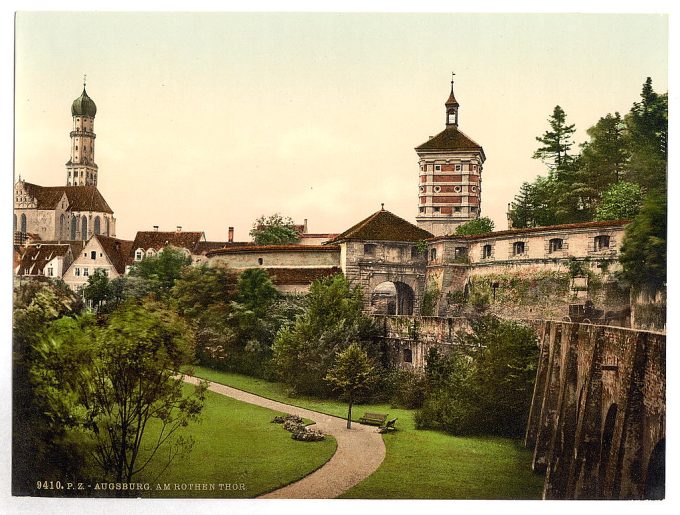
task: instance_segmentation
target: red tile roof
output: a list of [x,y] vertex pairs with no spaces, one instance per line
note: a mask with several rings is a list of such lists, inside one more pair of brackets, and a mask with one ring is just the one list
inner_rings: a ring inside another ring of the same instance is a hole
[[218,255],[230,254],[266,252],[339,252],[339,247],[332,245],[301,245],[297,244],[285,245],[255,245],[250,244],[213,250],[206,252],[206,256],[210,257]]
[[202,232],[180,231],[170,231],[166,232],[156,231],[138,231],[132,245],[131,255],[139,248],[146,250],[152,248],[159,251],[169,244],[176,247],[188,249],[191,253],[195,253],[199,243],[206,238]]
[[69,252],[70,248],[69,244],[50,244],[40,243],[27,246],[21,258],[18,275],[42,275],[42,272],[47,263],[56,257],[64,257]]
[[482,147],[457,128],[455,125],[449,125],[446,129],[429,140],[416,148],[416,151],[423,150],[435,151],[438,150],[478,150],[483,153]]
[[101,194],[95,186],[66,186],[46,187],[28,183],[24,183],[26,189],[29,195],[35,198],[37,202],[37,209],[51,210],[56,208],[65,193],[69,203],[69,211],[85,211],[114,213]]
[[500,237],[535,233],[596,228],[615,227],[621,227],[626,225],[631,222],[628,220],[616,220],[614,221],[604,221],[586,222],[548,226],[526,228],[512,229],[507,230],[474,235],[458,235],[454,234],[432,238],[430,241],[438,241],[451,239],[462,240],[475,240]]
[[209,251],[225,248],[229,248],[239,246],[249,246],[253,244],[250,242],[222,242],[200,241],[195,248],[195,254],[205,254]]
[[131,255],[133,246],[133,242],[128,240],[122,240],[102,235],[97,235],[96,237],[100,243],[104,251],[114,267],[119,274],[124,274],[126,265],[131,263]]
[[383,209],[373,214],[342,233],[328,243],[334,243],[342,241],[353,240],[394,241],[403,242],[416,242],[432,237],[432,234],[416,226],[386,210]]
[[340,267],[331,267],[327,268],[265,268],[272,278],[272,282],[276,285],[305,285],[310,284],[316,280],[341,273]]

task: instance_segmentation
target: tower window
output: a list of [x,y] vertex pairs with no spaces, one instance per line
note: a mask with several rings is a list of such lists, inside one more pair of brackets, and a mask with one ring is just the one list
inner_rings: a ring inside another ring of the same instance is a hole
[[441,210],[440,207],[434,207],[433,210],[434,213],[440,213]]
[[435,171],[441,171],[441,165],[435,165],[434,167]]
[[420,213],[424,213],[425,212],[425,208],[424,207],[420,207],[419,210]]
[[430,260],[432,261],[436,261],[437,257],[437,253],[436,248],[432,248],[430,251]]
[[471,208],[470,206],[470,211],[473,212],[477,212],[477,207],[473,206]]
[[412,363],[412,350],[410,349],[404,349],[404,362],[408,363]]
[[461,165],[460,166],[459,164],[455,166],[455,170],[457,171],[461,171],[462,168]]
[[461,212],[461,208],[456,206],[456,207],[453,208],[454,212],[459,213]]

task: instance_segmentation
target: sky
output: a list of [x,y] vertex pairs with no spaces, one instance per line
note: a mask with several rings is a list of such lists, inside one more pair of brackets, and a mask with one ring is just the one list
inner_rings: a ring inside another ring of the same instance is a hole
[[118,238],[133,239],[136,232],[159,224],[161,230],[203,230],[209,240],[226,241],[228,226],[235,226],[235,240],[245,241],[255,218],[279,212],[301,223],[306,217],[310,232],[341,232],[379,209],[380,205],[413,223],[417,214],[418,160],[414,148],[445,128],[444,103],[455,71],[455,93],[460,106],[459,128],[483,147],[487,157],[482,178],[482,216],[489,216],[500,230],[507,228],[506,209],[522,183],[546,172],[545,167],[531,157],[554,106],[559,104],[576,127],[575,142],[587,141],[586,129],[607,113],[626,113],[639,96],[643,82],[650,75],[657,92],[668,91],[668,16],[660,14],[547,14],[157,13],[19,12],[16,17],[15,66],[14,176],[42,185],[65,185],[70,148],[71,103],[82,91],[83,75],[87,74],[87,91],[98,107],[95,125],[99,188],[116,214]]

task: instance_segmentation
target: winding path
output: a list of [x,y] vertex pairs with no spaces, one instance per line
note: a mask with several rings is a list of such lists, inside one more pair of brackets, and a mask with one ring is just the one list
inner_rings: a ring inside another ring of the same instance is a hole
[[[352,429],[346,429],[346,420],[314,411],[278,402],[217,383],[209,382],[209,390],[245,402],[268,408],[277,411],[297,415],[314,421],[317,429],[336,438],[337,444],[336,451],[329,461],[314,472],[298,481],[263,495],[259,498],[308,499],[327,499],[337,497],[372,474],[385,458],[385,446],[377,428],[356,423],[352,423]],[[185,375],[184,380],[192,384],[197,384],[201,379]]]

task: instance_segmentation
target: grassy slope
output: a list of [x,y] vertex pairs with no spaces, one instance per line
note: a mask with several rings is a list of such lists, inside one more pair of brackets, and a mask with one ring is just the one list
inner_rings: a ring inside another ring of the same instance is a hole
[[[307,475],[330,459],[336,448],[336,443],[332,436],[321,442],[298,442],[279,424],[272,424],[271,420],[278,412],[241,402],[208,391],[201,422],[189,425],[183,432],[183,436],[193,436],[195,443],[189,456],[175,460],[161,476],[157,477],[163,466],[158,465],[142,472],[143,476],[135,479],[140,482],[150,482],[152,490],[148,492],[150,497],[217,497],[221,498],[240,497],[254,497],[293,482]],[[174,483],[216,483],[215,491],[204,491],[174,490]],[[218,483],[245,483],[247,490],[219,490]],[[158,492],[154,490],[157,483],[170,483],[172,490]],[[156,434],[157,428],[152,426],[148,437]]]
[[[387,452],[385,460],[379,469],[367,479],[347,492],[343,497],[366,498],[517,499],[540,499],[544,478],[531,472],[531,454],[514,440],[506,438],[478,437],[455,437],[441,432],[415,429],[413,410],[397,409],[383,404],[356,406],[352,418],[357,421],[365,411],[388,413],[390,418],[398,417],[397,432],[384,435]],[[292,398],[286,395],[282,385],[247,376],[195,367],[195,375],[279,401],[338,416],[345,417],[347,408],[343,402],[302,397]]]

